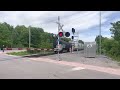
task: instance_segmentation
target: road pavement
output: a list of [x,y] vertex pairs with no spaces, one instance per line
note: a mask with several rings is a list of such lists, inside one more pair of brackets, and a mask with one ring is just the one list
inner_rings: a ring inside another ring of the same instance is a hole
[[101,69],[101,71],[99,70],[97,70],[98,67],[95,67],[97,69],[93,69],[94,67],[95,66],[86,66],[81,64],[77,62],[74,64],[73,62],[63,61],[59,61],[45,58],[41,57],[33,58],[13,56],[6,55],[5,53],[0,52],[0,79],[120,79],[120,74],[118,74],[115,72],[120,72],[119,70],[113,71],[115,70],[111,71],[115,73],[109,73],[107,71],[113,70],[111,69],[106,69],[105,73],[102,69],[102,67],[98,69]]

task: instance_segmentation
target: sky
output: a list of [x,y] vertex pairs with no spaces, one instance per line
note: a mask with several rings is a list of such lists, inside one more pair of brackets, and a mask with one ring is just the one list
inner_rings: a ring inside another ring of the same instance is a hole
[[[24,25],[28,27],[29,26],[38,27],[43,28],[45,32],[47,32],[57,34],[58,30],[57,19],[59,15],[60,17],[60,23],[64,25],[63,28],[64,31],[66,32],[70,32],[71,36],[70,37],[72,36],[72,28],[75,28],[77,34],[78,32],[79,34],[79,39],[83,40],[85,42],[92,42],[94,41],[96,36],[99,35],[100,25],[100,12],[98,11],[0,11],[0,22],[7,22],[9,24],[14,26],[15,27],[17,25]],[[111,33],[109,29],[112,27],[110,23],[113,22],[119,21],[120,19],[120,11],[101,11],[101,32],[102,36],[106,37],[111,38]]]

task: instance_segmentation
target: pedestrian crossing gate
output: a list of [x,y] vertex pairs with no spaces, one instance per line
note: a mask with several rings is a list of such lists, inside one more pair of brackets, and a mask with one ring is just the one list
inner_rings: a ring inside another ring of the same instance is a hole
[[92,57],[95,58],[96,56],[96,42],[84,42],[84,56],[90,58],[88,57]]

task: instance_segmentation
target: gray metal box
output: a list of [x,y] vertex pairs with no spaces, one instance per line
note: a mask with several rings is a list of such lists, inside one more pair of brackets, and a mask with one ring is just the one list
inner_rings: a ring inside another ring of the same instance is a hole
[[84,56],[87,57],[96,57],[96,42],[84,42]]

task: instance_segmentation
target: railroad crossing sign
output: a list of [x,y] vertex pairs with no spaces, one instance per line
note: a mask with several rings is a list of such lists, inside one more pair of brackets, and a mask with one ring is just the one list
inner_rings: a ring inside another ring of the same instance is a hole
[[92,46],[92,44],[88,44],[87,47],[87,48],[91,48]]

